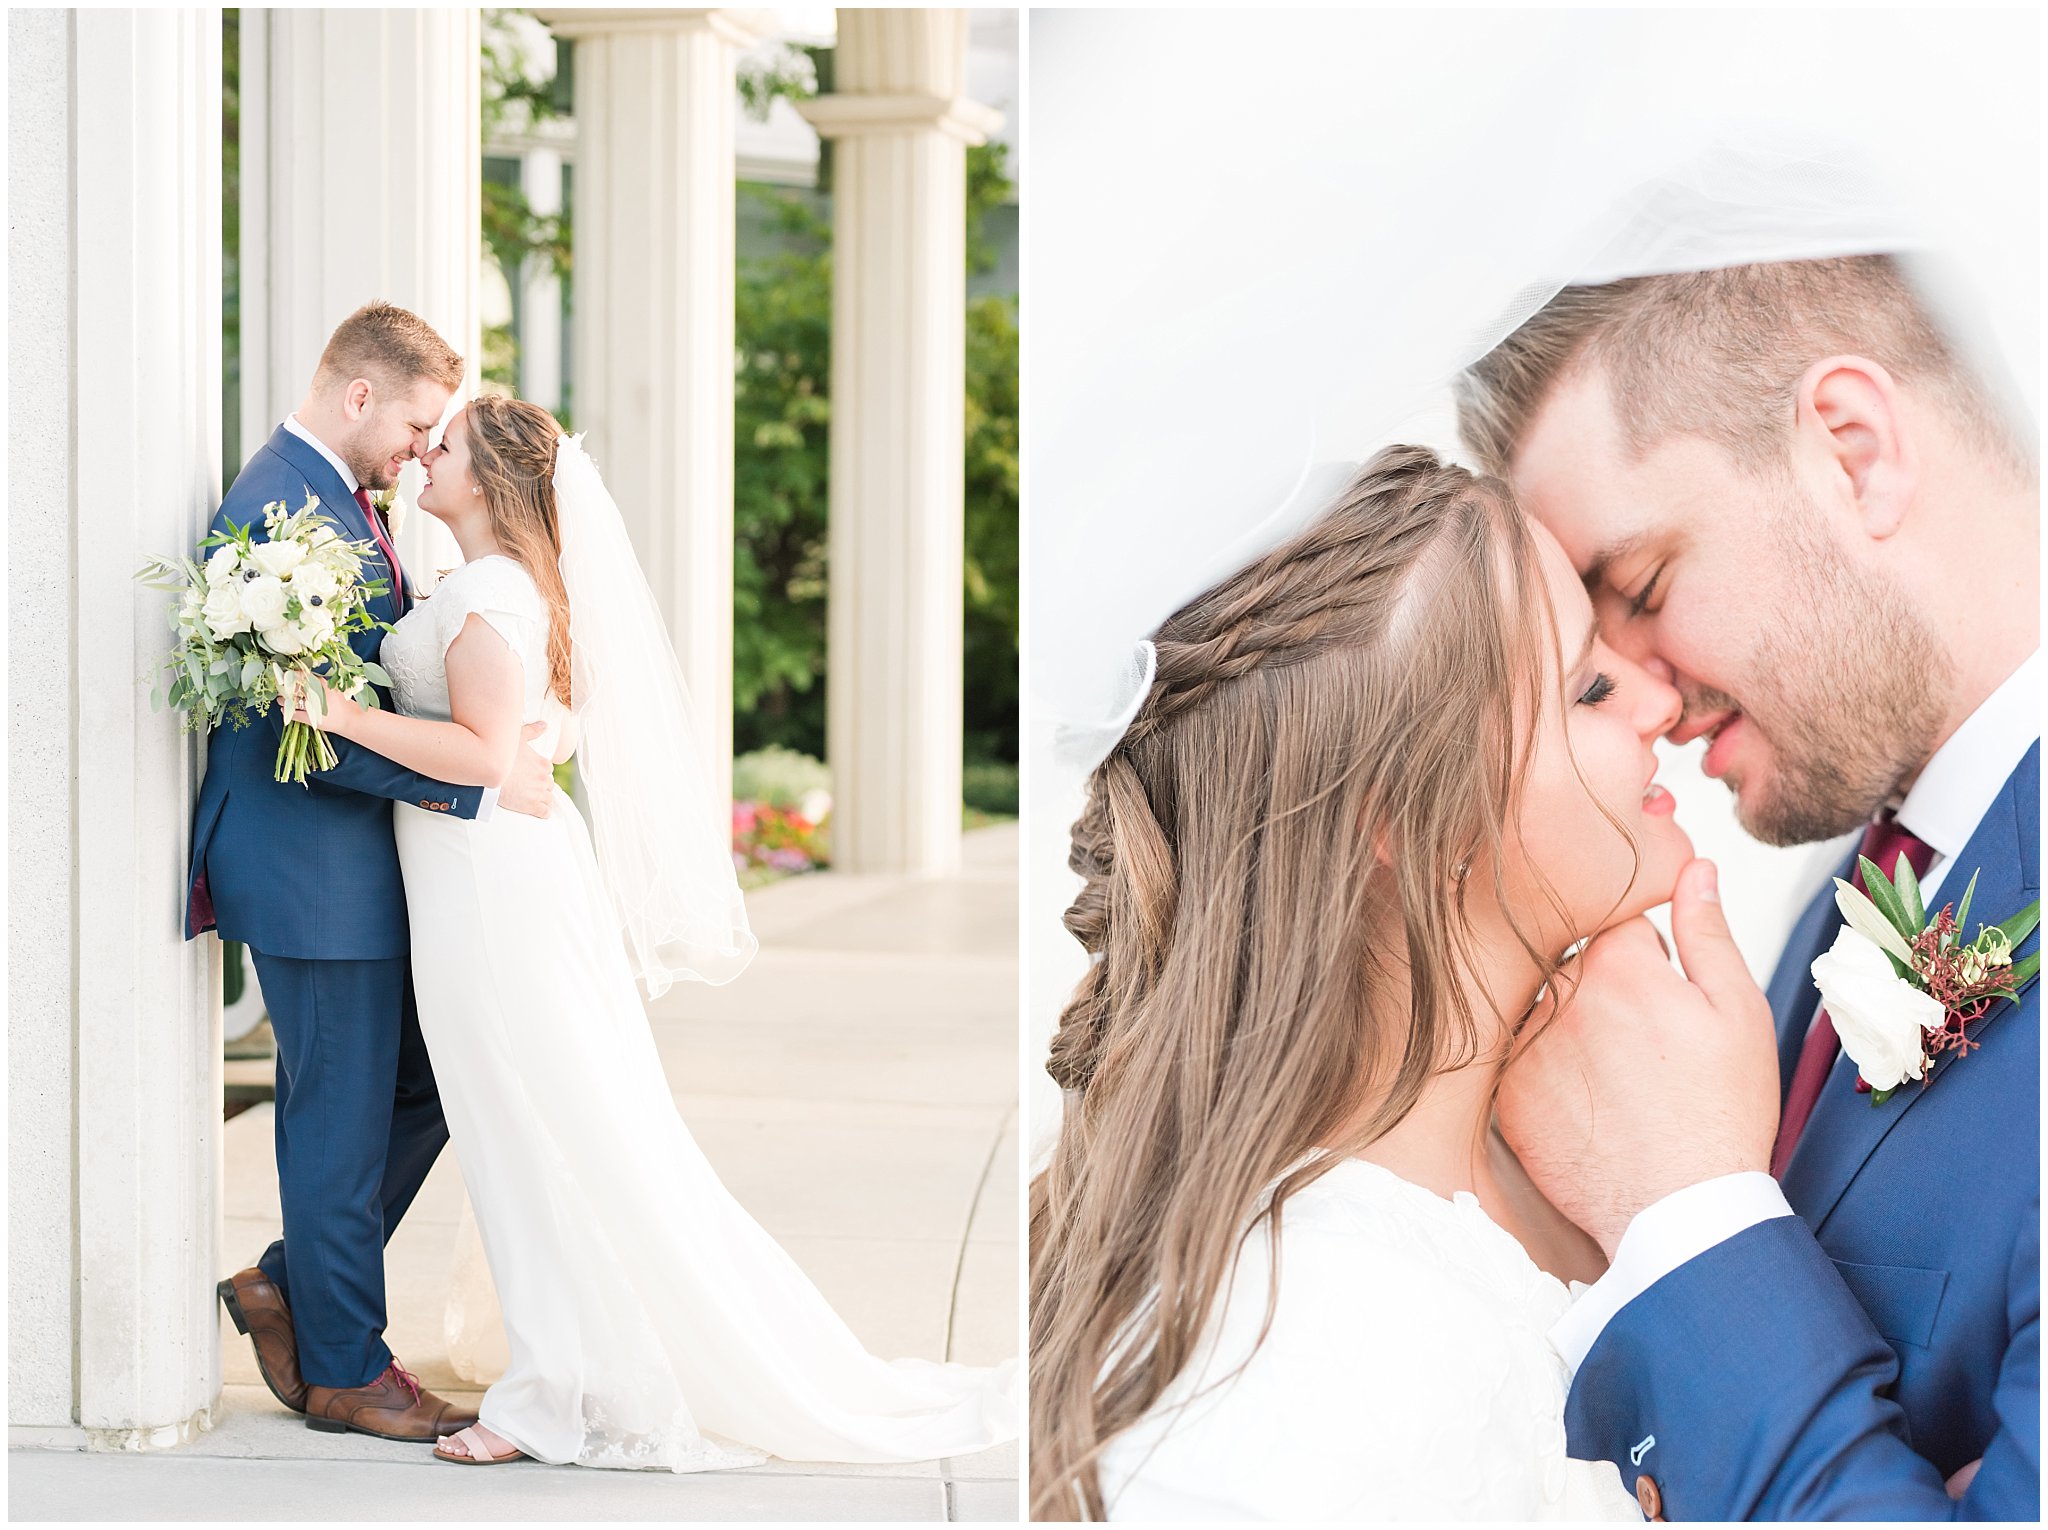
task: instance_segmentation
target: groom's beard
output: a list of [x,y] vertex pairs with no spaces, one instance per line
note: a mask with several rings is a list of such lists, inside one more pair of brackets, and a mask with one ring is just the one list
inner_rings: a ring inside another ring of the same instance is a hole
[[389,456],[369,456],[352,445],[339,453],[362,487],[375,491],[387,490],[396,486],[397,476],[389,471]]
[[1931,756],[1947,707],[1955,670],[1927,624],[1890,583],[1857,568],[1818,535],[1809,507],[1789,504],[1781,520],[1792,594],[1784,609],[1759,620],[1760,638],[1745,667],[1752,679],[1740,697],[1716,691],[1685,694],[1686,711],[1697,714],[1737,708],[1770,745],[1768,778],[1745,783],[1736,778],[1738,818],[1749,833],[1770,845],[1792,845],[1820,841],[1861,828]]

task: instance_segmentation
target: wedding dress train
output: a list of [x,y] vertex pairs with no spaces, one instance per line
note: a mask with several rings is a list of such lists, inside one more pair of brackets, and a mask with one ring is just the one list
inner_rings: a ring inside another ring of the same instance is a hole
[[[1017,1362],[994,1369],[871,1357],[794,1262],[724,1189],[676,1111],[582,815],[559,789],[547,820],[499,810],[476,824],[400,804],[394,814],[405,881],[420,1020],[503,1316],[509,1364],[480,1406],[483,1424],[542,1462],[694,1471],[789,1459],[849,1462],[911,1461],[967,1453],[1015,1436]],[[381,654],[401,713],[446,721],[450,715],[443,655],[471,612],[482,616],[523,662],[526,720],[552,720],[534,746],[551,753],[564,712],[547,698],[546,608],[517,562],[493,555],[462,566],[388,635]]]

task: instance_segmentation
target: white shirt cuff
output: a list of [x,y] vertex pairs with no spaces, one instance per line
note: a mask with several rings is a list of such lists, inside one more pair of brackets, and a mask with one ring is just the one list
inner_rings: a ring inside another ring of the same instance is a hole
[[485,787],[474,822],[481,823],[489,819],[497,806],[499,798],[499,788]]
[[1766,1172],[1751,1171],[1723,1176],[1678,1190],[1639,1212],[1626,1229],[1607,1273],[1583,1292],[1550,1331],[1551,1342],[1574,1374],[1610,1320],[1637,1296],[1693,1258],[1758,1223],[1793,1214],[1776,1179]]

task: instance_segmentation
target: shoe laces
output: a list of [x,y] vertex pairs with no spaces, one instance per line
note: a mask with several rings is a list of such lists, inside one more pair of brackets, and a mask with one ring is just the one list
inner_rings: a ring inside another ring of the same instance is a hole
[[403,1367],[394,1357],[390,1363],[389,1370],[396,1380],[409,1390],[414,1400],[415,1405],[420,1405],[422,1398],[422,1390],[417,1378]]

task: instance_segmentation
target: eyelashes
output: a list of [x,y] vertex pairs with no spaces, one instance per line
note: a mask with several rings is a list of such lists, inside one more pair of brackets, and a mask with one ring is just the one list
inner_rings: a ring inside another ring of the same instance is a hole
[[1661,567],[1654,572],[1638,594],[1629,601],[1629,617],[1638,618],[1644,614],[1661,577],[1663,571]]
[[1598,672],[1585,692],[1578,698],[1579,704],[1590,706],[1598,706],[1614,695],[1618,687],[1616,681],[1604,672]]

